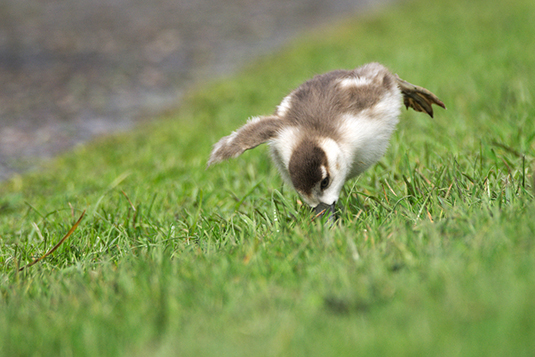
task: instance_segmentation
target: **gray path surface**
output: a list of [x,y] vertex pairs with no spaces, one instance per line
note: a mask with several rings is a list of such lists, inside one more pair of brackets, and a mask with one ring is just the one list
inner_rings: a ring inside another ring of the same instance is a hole
[[96,136],[128,129],[133,125],[177,104],[182,91],[193,82],[232,72],[254,57],[271,51],[301,32],[332,20],[366,10],[387,0],[225,0],[1,0],[0,5],[0,180],[30,168],[40,161]]

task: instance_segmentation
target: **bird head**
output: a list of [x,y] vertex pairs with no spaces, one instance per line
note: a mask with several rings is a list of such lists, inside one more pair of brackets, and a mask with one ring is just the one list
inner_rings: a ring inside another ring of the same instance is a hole
[[342,151],[337,143],[333,140],[329,138],[305,138],[298,143],[293,149],[289,160],[287,169],[293,186],[307,204],[314,208],[317,214],[323,211],[333,212],[346,178],[347,172],[347,163]]

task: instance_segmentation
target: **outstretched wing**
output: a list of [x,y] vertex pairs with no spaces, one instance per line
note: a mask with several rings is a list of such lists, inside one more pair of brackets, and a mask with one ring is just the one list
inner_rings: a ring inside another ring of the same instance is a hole
[[253,148],[274,138],[282,127],[283,121],[278,116],[267,116],[263,117],[256,117],[250,120],[242,127],[228,136],[221,138],[213,147],[207,166],[217,163],[230,158],[234,158],[240,155],[245,151]]
[[446,108],[443,102],[434,94],[428,90],[424,88],[410,83],[400,78],[396,74],[396,79],[399,87],[403,95],[403,100],[405,105],[407,109],[410,107],[419,112],[425,112],[433,118],[433,111],[432,104],[437,105],[445,109]]

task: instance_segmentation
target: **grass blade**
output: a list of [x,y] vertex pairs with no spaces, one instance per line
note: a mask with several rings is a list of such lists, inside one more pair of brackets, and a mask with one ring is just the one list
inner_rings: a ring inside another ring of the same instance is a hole
[[84,210],[81,215],[80,217],[67,233],[54,247],[45,254],[39,258],[34,260],[34,261],[18,269],[18,271],[21,271],[36,264],[37,263],[50,255],[62,244],[76,229],[83,218],[85,214],[86,211]]

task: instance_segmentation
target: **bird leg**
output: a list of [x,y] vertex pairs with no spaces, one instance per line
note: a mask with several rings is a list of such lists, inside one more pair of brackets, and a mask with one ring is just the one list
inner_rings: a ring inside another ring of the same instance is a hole
[[434,94],[428,90],[424,88],[410,83],[400,78],[396,75],[397,82],[400,89],[403,95],[404,106],[405,105],[407,109],[410,107],[419,112],[426,112],[429,116],[433,117],[432,103],[446,109],[444,103]]

